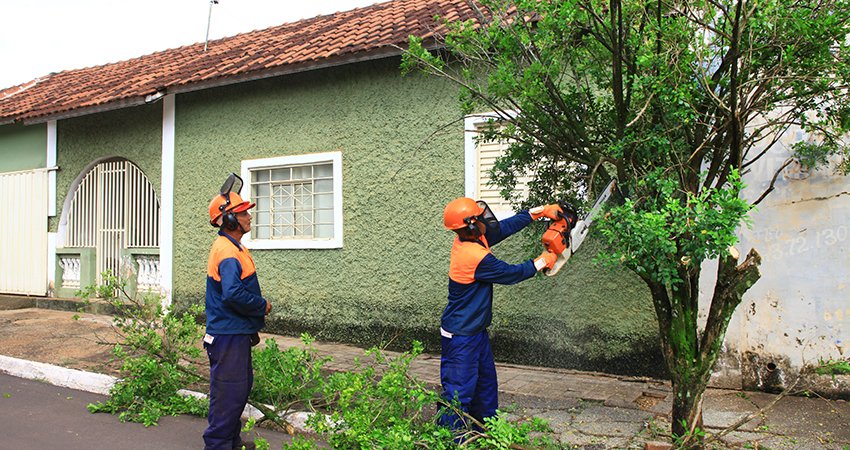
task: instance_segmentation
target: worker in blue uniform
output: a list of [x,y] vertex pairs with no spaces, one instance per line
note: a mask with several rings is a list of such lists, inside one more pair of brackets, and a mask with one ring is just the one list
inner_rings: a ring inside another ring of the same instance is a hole
[[235,192],[226,192],[214,197],[209,205],[210,223],[219,229],[218,235],[212,246],[208,259],[206,289],[206,330],[204,345],[210,361],[210,398],[208,426],[203,435],[206,450],[255,449],[254,442],[242,440],[240,434],[242,428],[241,415],[246,405],[253,383],[251,347],[259,342],[258,332],[264,325],[264,317],[271,311],[271,303],[262,297],[253,259],[249,251],[241,242],[242,236],[250,231],[252,218],[248,210],[256,205],[245,201]]
[[[501,221],[497,220],[485,202],[462,197],[448,203],[444,211],[444,226],[456,233],[451,252],[448,289],[448,303],[442,315],[440,332],[442,337],[441,372],[442,395],[446,402],[457,401],[461,410],[478,421],[494,416],[498,407],[498,389],[496,369],[487,329],[492,319],[493,284],[515,284],[531,277],[540,270],[553,267],[557,258],[555,254],[545,251],[538,257],[513,266],[497,258],[490,252],[490,247],[526,227],[534,220],[544,217],[558,219],[559,205],[548,205],[521,212]],[[455,429],[468,427],[467,419],[444,407],[439,419],[441,424]]]

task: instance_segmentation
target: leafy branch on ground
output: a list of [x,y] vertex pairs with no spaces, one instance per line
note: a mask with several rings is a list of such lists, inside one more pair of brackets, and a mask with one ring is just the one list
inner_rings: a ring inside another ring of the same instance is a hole
[[121,421],[140,422],[147,426],[156,425],[161,416],[187,414],[206,416],[208,409],[207,400],[181,394],[177,391],[202,383],[204,378],[198,369],[201,365],[201,350],[198,345],[204,333],[195,318],[203,311],[201,307],[193,307],[180,314],[163,311],[161,295],[150,292],[144,293],[128,292],[126,282],[106,271],[101,284],[84,288],[78,294],[85,300],[99,299],[111,305],[116,311],[112,324],[120,338],[120,342],[114,343],[112,353],[115,360],[123,361],[120,371],[120,378],[110,390],[108,400],[87,405],[91,413],[103,412],[118,414]]
[[[328,443],[335,448],[411,449],[415,448],[446,449],[458,448],[491,449],[557,448],[547,424],[539,418],[522,418],[512,421],[503,413],[480,422],[460,410],[457,404],[445,402],[438,393],[410,373],[410,365],[424,350],[423,344],[414,341],[412,351],[391,357],[380,348],[369,349],[362,360],[358,359],[352,371],[331,371],[324,368],[333,358],[319,355],[310,336],[301,335],[303,345],[281,349],[273,338],[253,349],[254,385],[248,402],[265,416],[255,423],[272,422],[292,434],[296,432],[286,417],[297,409],[312,412],[308,424],[318,437],[300,436],[284,448],[300,450],[318,448],[315,438]],[[159,295],[129,293],[123,280],[104,272],[102,284],[85,288],[79,293],[85,300],[100,299],[116,308],[113,324],[120,338],[120,343],[112,343],[114,357],[123,361],[120,379],[110,391],[108,401],[88,405],[90,411],[118,414],[121,420],[153,425],[164,415],[192,414],[205,417],[208,410],[208,400],[180,394],[181,390],[205,384],[200,344],[204,327],[195,319],[203,312],[201,306],[194,306],[180,314],[162,309]],[[454,430],[438,425],[438,414],[450,410],[470,424],[467,428]]]
[[264,418],[258,422],[271,421],[284,429],[292,435],[295,430],[287,420],[287,416],[299,409],[314,412],[325,406],[319,395],[324,385],[323,369],[333,358],[319,355],[313,344],[314,340],[309,334],[301,334],[302,348],[292,346],[282,351],[274,339],[266,339],[263,346],[253,349],[252,361],[254,372],[254,383],[248,402],[262,411]]
[[[291,411],[294,407],[312,411],[307,424],[321,439],[335,448],[409,449],[416,448],[444,449],[457,448],[520,449],[530,445],[534,448],[554,446],[553,441],[544,435],[532,438],[532,433],[544,433],[550,430],[540,419],[527,419],[511,422],[502,414],[481,423],[459,410],[458,405],[445,403],[440,395],[410,373],[410,365],[423,351],[422,343],[414,342],[412,351],[393,357],[388,356],[378,347],[366,351],[365,358],[355,360],[355,370],[331,372],[323,369],[331,358],[319,356],[312,344],[311,336],[302,335],[303,348],[292,347],[282,351],[273,339],[265,340],[265,347],[254,352],[255,379],[264,381],[254,387],[251,400],[270,403],[275,411]],[[462,416],[472,425],[468,428],[454,431],[437,424],[440,408],[453,411]],[[316,442],[306,437],[301,437],[284,448],[307,449],[318,448]]]

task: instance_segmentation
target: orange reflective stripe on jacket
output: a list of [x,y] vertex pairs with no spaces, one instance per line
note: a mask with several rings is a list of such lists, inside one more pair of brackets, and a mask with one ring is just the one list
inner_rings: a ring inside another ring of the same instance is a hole
[[469,284],[475,281],[475,273],[476,269],[483,258],[490,253],[489,246],[485,237],[481,236],[481,243],[478,242],[462,241],[456,236],[452,247],[449,274],[449,278],[458,283],[465,284]]

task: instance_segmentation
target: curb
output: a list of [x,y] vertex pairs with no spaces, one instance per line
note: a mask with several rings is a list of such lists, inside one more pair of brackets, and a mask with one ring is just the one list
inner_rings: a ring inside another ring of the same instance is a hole
[[118,379],[108,375],[93,373],[72,369],[0,355],[0,372],[20,378],[46,382],[53,385],[99,394],[106,395]]
[[[59,386],[102,395],[108,395],[111,388],[119,379],[112,376],[73,369],[0,355],[0,372],[12,376],[25,379],[45,382],[55,386]],[[297,411],[284,416],[297,434],[313,434],[306,424],[309,413]],[[250,418],[259,419],[264,415],[257,409],[249,404],[243,409],[242,418],[246,420]],[[188,390],[179,390],[180,395],[207,398],[206,394]]]

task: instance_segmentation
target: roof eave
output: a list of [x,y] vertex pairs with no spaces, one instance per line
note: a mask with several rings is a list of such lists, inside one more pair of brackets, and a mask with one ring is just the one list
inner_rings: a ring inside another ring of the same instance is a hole
[[133,97],[87,107],[76,108],[69,110],[32,117],[24,117],[18,121],[26,125],[31,125],[43,123],[56,120],[66,119],[104,112],[131,107],[138,106],[145,104],[145,97]]
[[[242,74],[180,85],[168,86],[161,91],[165,94],[179,94],[274,77],[355,63],[392,57],[402,55],[403,49],[388,46],[380,49],[316,61],[311,61],[281,66],[275,68],[250,72]],[[124,108],[143,105],[147,96],[130,98],[90,107],[85,107],[27,118],[26,116],[21,120],[24,124],[29,125],[70,118]],[[0,119],[0,124],[14,122],[15,118],[10,119]]]

